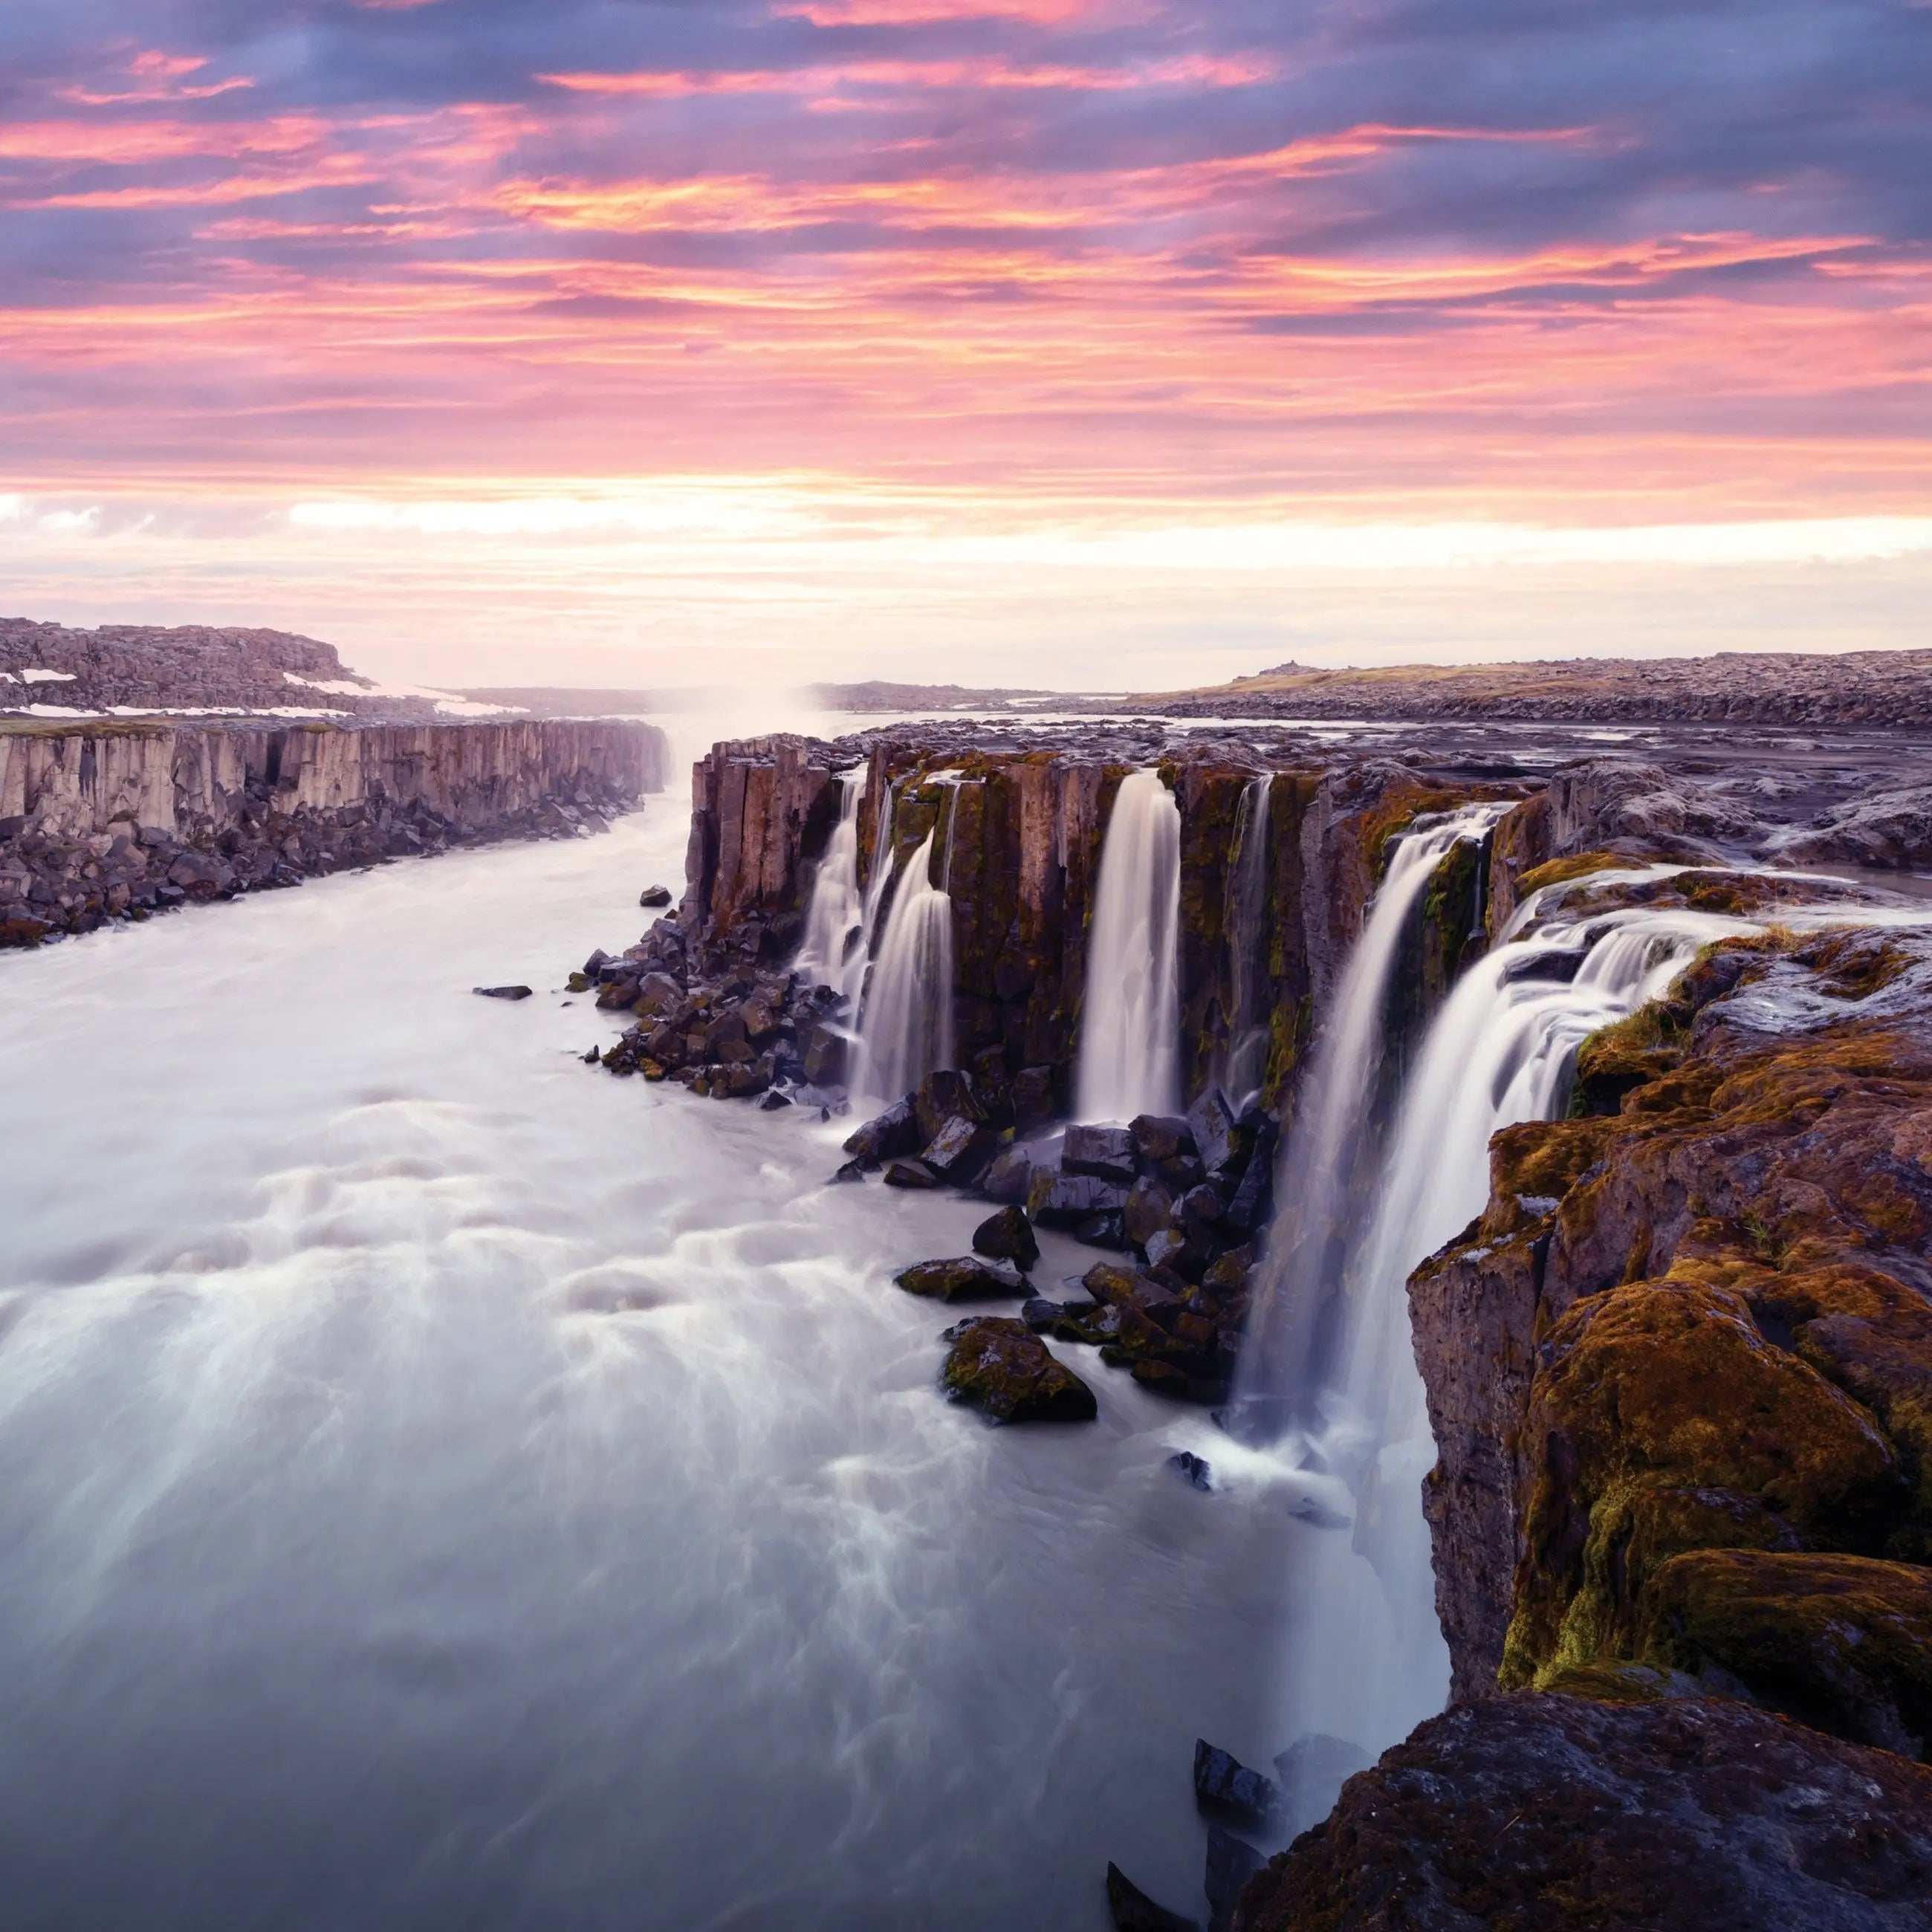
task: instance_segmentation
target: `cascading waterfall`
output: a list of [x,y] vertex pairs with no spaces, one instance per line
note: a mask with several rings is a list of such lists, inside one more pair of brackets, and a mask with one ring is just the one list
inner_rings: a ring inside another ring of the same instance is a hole
[[1276,1227],[1244,1354],[1240,1406],[1266,1427],[1288,1412],[1305,1426],[1328,1383],[1335,1354],[1334,1301],[1361,1234],[1366,1193],[1360,1168],[1369,1150],[1375,1094],[1384,1054],[1383,1018],[1398,946],[1435,870],[1456,844],[1482,836],[1505,807],[1485,803],[1412,830],[1399,840],[1341,977],[1332,1019],[1322,1035],[1278,1166]]
[[838,775],[841,812],[818,872],[808,910],[805,936],[795,963],[796,970],[855,1000],[862,983],[867,960],[864,938],[868,930],[866,904],[858,883],[858,808],[866,789],[866,770]]
[[[1376,1754],[1441,1707],[1448,1689],[1447,1654],[1436,1618],[1430,1537],[1421,1508],[1421,1485],[1436,1454],[1412,1340],[1406,1284],[1412,1270],[1480,1212],[1489,1196],[1488,1143],[1503,1126],[1558,1114],[1566,1102],[1576,1048],[1588,1035],[1660,996],[1702,944],[1760,929],[1749,921],[1680,910],[1634,908],[1555,926],[1503,943],[1464,975],[1433,1022],[1405,1085],[1370,1201],[1348,1240],[1325,1257],[1340,1314],[1318,1376],[1304,1372],[1286,1385],[1304,1420],[1283,1453],[1318,1483],[1327,1504],[1352,1532],[1322,1538],[1285,1662],[1288,1722],[1295,1728],[1339,1735]],[[1275,1347],[1252,1353],[1272,1374],[1308,1325],[1280,1327],[1286,1310],[1278,1303],[1259,1316],[1259,1326],[1276,1328]],[[1534,905],[1520,913],[1513,934],[1534,923]]]
[[1231,867],[1224,923],[1228,938],[1232,997],[1228,1058],[1222,1078],[1223,1087],[1238,1108],[1258,1094],[1265,1076],[1269,1036],[1266,1011],[1268,926],[1267,908],[1271,773],[1259,775],[1244,790],[1237,820],[1234,864]]
[[1125,1121],[1141,1113],[1172,1114],[1180,1106],[1178,957],[1180,820],[1178,803],[1155,769],[1129,774],[1118,791],[1103,845],[1095,908],[1090,935],[1076,1082],[1077,1109],[1082,1120]]
[[[857,1085],[860,1091],[877,1098],[896,1099],[916,1088],[927,1073],[955,1064],[952,903],[949,892],[932,883],[934,835],[929,832],[902,868],[877,946],[860,1030]],[[958,784],[950,782],[941,876],[950,877],[952,828],[958,801]],[[952,774],[933,774],[928,782],[951,782]]]

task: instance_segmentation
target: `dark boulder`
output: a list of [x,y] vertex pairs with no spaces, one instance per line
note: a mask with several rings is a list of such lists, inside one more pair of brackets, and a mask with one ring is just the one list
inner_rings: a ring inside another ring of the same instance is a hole
[[942,1372],[942,1384],[952,1399],[979,1407],[996,1422],[1094,1420],[1098,1406],[1088,1386],[1058,1361],[1023,1322],[1008,1318],[971,1318],[945,1332],[951,1349]]
[[1206,1090],[1189,1110],[1187,1119],[1199,1158],[1210,1176],[1221,1172],[1230,1165],[1238,1150],[1235,1116],[1220,1088],[1211,1088]]
[[884,1177],[886,1186],[920,1190],[934,1188],[940,1185],[939,1177],[922,1161],[914,1158],[895,1160],[886,1165]]
[[1234,1910],[1245,1887],[1267,1862],[1264,1855],[1252,1845],[1217,1824],[1209,1825],[1203,1888],[1209,1905],[1209,1932],[1228,1932]]
[[532,997],[532,990],[529,986],[519,984],[487,987],[478,986],[472,989],[479,997],[512,1001],[519,1001]]
[[1023,1204],[1028,1197],[1033,1166],[1030,1150],[1022,1145],[1004,1149],[996,1156],[981,1180],[981,1191],[992,1200]]
[[667,907],[672,903],[673,896],[669,888],[661,884],[656,884],[646,888],[640,893],[638,903],[641,908],[649,909]]
[[1149,1167],[1179,1157],[1195,1156],[1197,1151],[1192,1132],[1186,1119],[1144,1114],[1136,1118],[1128,1126],[1138,1159]]
[[952,1186],[970,1186],[978,1179],[990,1161],[995,1148],[994,1138],[989,1129],[963,1115],[949,1119],[920,1155],[925,1163]]
[[950,1302],[1006,1298],[1028,1294],[1028,1284],[1018,1271],[1010,1264],[992,1263],[971,1256],[927,1262],[906,1269],[894,1277],[897,1286],[910,1294]]
[[846,1036],[832,1027],[820,1023],[813,1027],[802,1058],[804,1079],[814,1085],[830,1085],[841,1084],[847,1078],[850,1044]]
[[1106,1885],[1108,1902],[1115,1932],[1200,1932],[1198,1922],[1168,1910],[1157,1904],[1128,1880],[1111,1862],[1107,1868]]
[[1203,1459],[1191,1452],[1180,1451],[1168,1458],[1168,1466],[1174,1469],[1195,1489],[1204,1492],[1211,1492],[1214,1488],[1210,1466]]
[[1053,1168],[1035,1167],[1030,1178],[1027,1205],[1029,1217],[1038,1226],[1071,1229],[1097,1216],[1120,1214],[1124,1208],[1127,1191],[1119,1185],[1089,1176],[1068,1174]]
[[1244,1893],[1232,1923],[1237,1932],[1288,1932],[1388,1924],[1390,1901],[1400,1900],[1403,1924],[1418,1929],[1508,1925],[1519,1932],[1565,1932],[1580,1926],[1682,1932],[1748,1927],[1755,1932],[1887,1932],[1923,1924],[1932,1883],[1932,1770],[1891,1753],[1835,1738],[1736,1701],[1681,1697],[1624,1702],[1530,1691],[1484,1696],[1426,1722],[1345,1786],[1334,1812],[1258,1874]]
[[1144,1248],[1154,1235],[1168,1228],[1174,1204],[1171,1194],[1158,1180],[1150,1176],[1138,1179],[1130,1191],[1122,1213],[1126,1236],[1132,1245]]
[[944,1069],[927,1075],[913,1097],[922,1144],[930,1144],[954,1118],[962,1118],[974,1122],[985,1122],[987,1112],[969,1076],[959,1070]]
[[988,1257],[1012,1262],[1023,1270],[1032,1268],[1040,1259],[1040,1249],[1034,1229],[1021,1208],[1009,1204],[988,1217],[975,1229],[970,1244],[976,1252]]
[[866,1166],[874,1167],[890,1159],[917,1153],[922,1144],[910,1096],[907,1096],[856,1130],[844,1142],[844,1150]]
[[1277,1820],[1282,1808],[1281,1793],[1273,1781],[1264,1774],[1244,1766],[1228,1753],[1198,1739],[1194,1756],[1194,1781],[1197,1803],[1202,1810],[1257,1828],[1265,1828]]
[[1137,1173],[1133,1139],[1126,1128],[1074,1124],[1066,1130],[1060,1163],[1064,1173],[1091,1176],[1126,1186],[1133,1183]]

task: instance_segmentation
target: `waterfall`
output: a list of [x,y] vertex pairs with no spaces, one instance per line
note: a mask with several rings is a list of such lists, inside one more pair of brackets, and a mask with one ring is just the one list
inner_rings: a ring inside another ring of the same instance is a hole
[[807,914],[805,934],[794,968],[836,988],[850,1000],[858,994],[867,962],[863,939],[868,930],[866,907],[858,884],[858,808],[865,790],[866,772],[863,767],[837,776],[840,792],[840,815],[819,868]]
[[1267,986],[1268,850],[1272,774],[1258,775],[1243,791],[1237,819],[1234,859],[1230,870],[1224,920],[1228,947],[1232,1010],[1228,1016],[1228,1044],[1222,1084],[1238,1108],[1258,1095],[1265,1077],[1270,1035],[1266,1001]]
[[1336,1292],[1346,1280],[1349,1256],[1360,1237],[1366,1191],[1361,1169],[1372,1139],[1373,1103],[1384,1054],[1383,1018],[1399,944],[1437,866],[1456,843],[1481,836],[1505,807],[1483,804],[1410,831],[1397,842],[1338,986],[1333,1016],[1322,1034],[1278,1166],[1276,1225],[1244,1353],[1240,1393],[1252,1420],[1260,1407],[1264,1425],[1291,1411],[1305,1424],[1310,1401],[1325,1387],[1336,1346],[1331,1326]]
[[1130,773],[1119,788],[1105,838],[1088,949],[1076,1083],[1078,1113],[1085,1120],[1126,1120],[1141,1113],[1172,1114],[1179,1107],[1178,942],[1180,820],[1178,805],[1156,770]]
[[934,835],[929,832],[899,873],[899,882],[878,942],[860,1028],[858,1088],[878,1098],[895,1099],[915,1088],[926,1074],[954,1063],[952,905],[950,895],[932,882]]
[[[1661,994],[1700,946],[1714,939],[1758,929],[1748,921],[1674,910],[1633,908],[1555,925],[1501,945],[1465,974],[1432,1024],[1403,1090],[1366,1212],[1318,1258],[1339,1315],[1313,1370],[1282,1359],[1313,1336],[1279,1300],[1256,1316],[1274,1346],[1254,1352],[1258,1367],[1289,1378],[1264,1390],[1294,1399],[1301,1426],[1282,1446],[1286,1460],[1308,1477],[1350,1534],[1318,1538],[1284,1663],[1289,1727],[1340,1735],[1376,1754],[1442,1707],[1448,1684],[1448,1658],[1436,1618],[1430,1537],[1421,1508],[1421,1485],[1436,1454],[1412,1348],[1406,1286],[1411,1271],[1481,1211],[1489,1196],[1488,1144],[1496,1131],[1526,1119],[1556,1117],[1566,1105],[1575,1051],[1585,1037]],[[1373,919],[1348,969],[1351,981],[1370,946]],[[1284,1255],[1291,1280],[1306,1273],[1306,1261]],[[1534,908],[1526,908],[1513,932],[1534,922]]]

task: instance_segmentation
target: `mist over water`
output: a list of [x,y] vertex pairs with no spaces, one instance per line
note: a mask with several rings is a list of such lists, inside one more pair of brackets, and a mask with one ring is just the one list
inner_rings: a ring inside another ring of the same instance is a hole
[[[686,809],[677,788],[607,837],[408,862],[0,959],[0,1088],[9,1096],[0,1294],[0,1847],[9,1926],[753,1928],[1102,1927],[1104,1862],[1126,1856],[1142,1884],[1198,1911],[1202,1834],[1189,1799],[1192,1741],[1205,1733],[1262,1762],[1283,1740],[1258,1726],[1252,1685],[1280,1640],[1281,1580],[1312,1532],[1255,1489],[1202,1496],[1163,1466],[1209,1428],[1066,1347],[1101,1400],[1096,1426],[994,1432],[935,1394],[944,1312],[890,1285],[908,1261],[963,1251],[980,1204],[824,1182],[848,1127],[611,1078],[580,1058],[612,1033],[586,999],[560,1003],[566,968],[639,930],[638,886],[680,874]],[[470,987],[522,979],[539,990],[518,1006],[473,998]],[[1091,1257],[1048,1235],[1046,1286]]]

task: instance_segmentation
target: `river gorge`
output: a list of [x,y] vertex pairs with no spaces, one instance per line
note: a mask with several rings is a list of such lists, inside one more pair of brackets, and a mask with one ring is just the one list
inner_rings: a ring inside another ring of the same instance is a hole
[[[1932,1850],[1923,1647],[1932,974],[1921,748],[1841,734],[1730,755],[1668,732],[914,721],[850,734],[824,718],[808,734],[684,734],[694,785],[588,836],[449,853],[4,957],[10,1222],[1,1288],[1,1836],[24,1923],[1096,1928],[1113,1922],[1280,1927],[1367,1924],[1378,1886],[1445,1927],[1469,1900],[1595,1857],[1605,1897],[1694,1853],[1769,1924],[1913,1925]],[[1000,1429],[939,1390],[963,1349],[1008,1334],[1092,1390],[1092,1421]],[[950,1308],[895,1285],[916,1263],[968,1255],[1003,1202],[1040,1251],[1002,1305]],[[1660,1764],[1711,1778],[1770,1753],[1780,1778],[1719,1803]],[[1604,1923],[1715,1923],[1697,1888]],[[663,880],[682,897],[634,944],[639,889]],[[1198,1740],[1270,1775],[1238,1789]],[[1616,1837],[1640,1790],[1649,1852]]]

